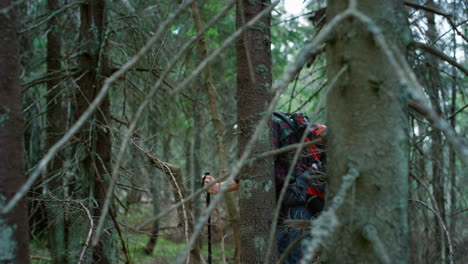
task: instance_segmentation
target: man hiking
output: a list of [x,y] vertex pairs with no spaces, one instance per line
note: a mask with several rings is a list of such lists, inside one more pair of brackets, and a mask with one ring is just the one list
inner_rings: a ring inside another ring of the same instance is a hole
[[[301,242],[296,244],[292,251],[288,253],[285,263],[290,264],[297,263],[301,259],[304,242],[310,239],[309,230],[305,228],[287,226],[288,220],[310,220],[323,210],[325,185],[320,176],[325,172],[325,154],[323,145],[309,145],[303,149],[296,163],[292,164],[295,151],[288,152],[276,155],[274,161],[276,195],[277,199],[285,181],[290,167],[294,165],[294,170],[283,200],[277,202],[281,202],[281,208],[277,231],[277,246],[279,257],[283,254],[288,247],[292,243],[302,236],[306,237]],[[277,149],[293,144],[299,143],[304,133],[308,132],[305,141],[309,141],[321,138],[325,131],[325,126],[318,124],[309,124],[307,117],[300,113],[287,114],[279,111],[274,111],[272,118],[272,136],[274,148]],[[205,191],[211,194],[217,194],[225,186],[227,192],[235,191],[239,189],[239,178],[238,176],[232,181],[217,182],[213,176],[208,175],[204,177],[204,185],[214,184]]]

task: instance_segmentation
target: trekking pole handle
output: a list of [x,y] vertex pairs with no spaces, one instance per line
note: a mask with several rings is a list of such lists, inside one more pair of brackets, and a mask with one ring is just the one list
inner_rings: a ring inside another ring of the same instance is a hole
[[[208,229],[208,264],[211,264],[212,262],[212,254],[211,235],[212,237],[211,230],[211,216],[209,216],[208,219],[207,227]],[[206,172],[204,174],[203,172],[202,184],[202,188],[205,184],[205,180],[208,175],[210,175],[210,172]],[[207,193],[206,202],[206,206],[207,208],[210,204],[210,193]]]

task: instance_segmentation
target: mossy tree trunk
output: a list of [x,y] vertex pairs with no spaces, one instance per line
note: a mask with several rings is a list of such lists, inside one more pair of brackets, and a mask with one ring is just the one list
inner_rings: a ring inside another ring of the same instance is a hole
[[[236,48],[237,52],[237,89],[238,95],[237,102],[238,124],[240,132],[238,137],[239,149],[239,155],[243,154],[249,140],[264,114],[271,99],[271,77],[270,18],[269,14],[257,22],[255,26],[250,28],[238,39]],[[257,162],[242,170],[240,177],[240,216],[241,250],[241,263],[263,263],[270,230],[275,203],[273,161],[270,157]],[[243,0],[237,2],[237,12],[236,23],[238,28],[271,4],[270,1],[253,1]],[[268,121],[268,125],[264,127],[262,135],[253,148],[253,154],[260,153],[271,149],[271,125]],[[274,263],[275,255],[273,254],[267,263]]]
[[[21,98],[21,89],[19,79],[19,67],[18,14],[13,0],[0,1],[0,10],[8,12],[0,14],[0,127],[0,212],[8,200],[12,198],[20,188],[25,180],[23,156],[23,122]],[[25,264],[30,263],[29,249],[28,230],[26,205],[23,198],[9,213],[5,214],[0,213],[0,263]]]
[[[338,80],[327,96],[329,136],[328,143],[328,200],[334,196],[342,183],[342,177],[350,167],[356,168],[360,174],[337,213],[340,226],[335,232],[323,257],[325,263],[408,263],[409,251],[408,224],[408,129],[406,95],[395,70],[391,67],[388,59],[366,25],[356,18],[343,20],[336,28],[327,45],[327,62],[328,80],[333,79],[346,64],[348,68]],[[406,53],[406,44],[411,40],[403,9],[403,1],[396,0],[386,1],[360,0],[357,5],[358,10],[372,19],[394,52]],[[327,19],[332,19],[347,8],[347,1],[329,0]]]

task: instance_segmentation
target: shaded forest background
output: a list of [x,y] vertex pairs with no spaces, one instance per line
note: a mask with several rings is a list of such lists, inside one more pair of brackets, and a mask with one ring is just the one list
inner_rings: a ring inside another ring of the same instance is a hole
[[[192,236],[206,219],[200,217],[206,208],[200,175],[208,171],[222,179],[232,172],[238,159],[238,140],[237,101],[248,100],[237,93],[236,69],[236,1],[203,0],[197,1],[84,0],[80,1],[52,0],[25,1],[8,1],[17,12],[20,86],[24,128],[22,153],[26,180],[33,178],[25,196],[30,249],[23,252],[31,257],[31,263],[182,263],[188,254],[191,263],[205,263],[207,230],[203,227],[199,236]],[[431,105],[429,112],[422,104],[409,102],[408,125],[409,146],[408,165],[410,263],[467,263],[468,242],[466,140],[468,130],[467,101],[467,3],[461,0],[445,1],[406,1],[404,12],[411,32],[406,58]],[[285,111],[306,113],[313,122],[327,124],[327,89],[336,81],[327,77],[326,41],[308,52],[303,52],[330,18],[325,17],[327,1],[293,1],[303,6],[302,12],[296,16],[287,12],[288,1],[282,1],[271,11],[271,38],[263,41],[271,42],[272,69],[257,66],[250,69],[261,76],[271,73],[273,81],[284,80],[289,69],[301,61],[303,65],[283,92],[275,108]],[[238,192],[226,196],[211,212],[214,263],[236,263],[239,257],[238,229],[233,228],[238,220]],[[0,5],[0,15],[9,20],[10,8]],[[265,24],[255,23],[248,27],[264,31]],[[9,113],[6,107],[0,113],[0,124]],[[73,135],[74,124],[81,124]],[[58,149],[54,146],[64,138]],[[351,30],[346,37],[354,38]],[[2,195],[0,207],[5,207]],[[379,88],[377,79],[372,85]]]

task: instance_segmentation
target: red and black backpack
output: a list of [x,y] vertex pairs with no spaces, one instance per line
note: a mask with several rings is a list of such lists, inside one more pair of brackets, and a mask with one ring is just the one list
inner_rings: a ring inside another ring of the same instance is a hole
[[[320,212],[323,208],[324,204],[325,186],[325,182],[321,176],[325,173],[326,158],[325,145],[319,144],[317,145],[309,145],[303,150],[298,161],[301,168],[296,169],[291,181],[290,182],[284,199],[281,203],[285,206],[292,205],[305,205],[314,215]],[[299,143],[303,135],[307,131],[305,142],[309,142],[321,138],[325,131],[326,126],[318,124],[310,124],[308,117],[299,112],[291,113],[286,113],[279,111],[275,111],[274,116],[279,118],[286,123],[291,131],[287,133],[288,137],[285,144],[292,144]],[[282,162],[280,157],[275,162],[275,166],[284,166],[286,170],[291,166],[290,162]]]

